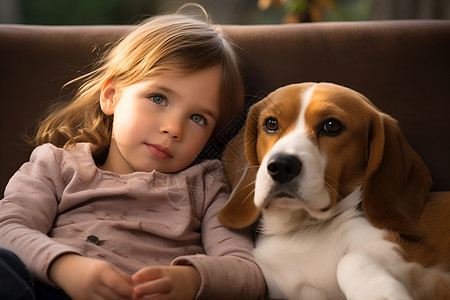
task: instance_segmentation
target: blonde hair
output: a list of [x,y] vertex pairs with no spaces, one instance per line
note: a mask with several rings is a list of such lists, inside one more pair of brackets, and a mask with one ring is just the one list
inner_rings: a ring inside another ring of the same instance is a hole
[[114,82],[115,86],[120,89],[138,82],[146,78],[167,72],[176,71],[192,72],[208,68],[217,65],[221,65],[220,108],[220,116],[212,136],[223,131],[242,110],[244,98],[244,90],[236,55],[230,41],[222,35],[219,29],[206,22],[185,15],[173,14],[153,17],[142,23],[132,32],[121,40],[105,54],[94,71],[79,78],[73,82],[83,82],[76,94],[74,100],[64,107],[53,109],[41,123],[32,141],[35,146],[45,143],[51,143],[59,147],[70,147],[80,142],[88,142],[98,146],[98,152],[93,154],[97,163],[101,163],[105,158],[110,143],[113,117],[105,115],[100,107],[100,92],[106,81]]

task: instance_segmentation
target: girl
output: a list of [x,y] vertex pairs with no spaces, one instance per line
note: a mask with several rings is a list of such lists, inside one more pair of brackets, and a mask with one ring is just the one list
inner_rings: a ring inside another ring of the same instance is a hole
[[[109,52],[98,69],[84,77],[85,82],[80,88],[73,102],[49,115],[42,123],[34,140],[38,146],[33,152],[29,162],[24,164],[11,179],[0,202],[0,246],[9,250],[1,252],[0,275],[25,288],[7,287],[19,298],[19,290],[29,294],[29,299],[55,297],[61,294],[60,289],[73,299],[211,299],[258,299],[263,297],[265,289],[264,280],[252,257],[253,244],[249,232],[230,231],[219,224],[215,216],[228,199],[229,188],[219,160],[213,160],[192,164],[212,135],[221,131],[241,110],[243,103],[243,87],[234,52],[228,41],[209,24],[182,15],[169,15],[151,18],[126,37]],[[37,289],[32,289],[21,269],[21,260],[36,280]]]

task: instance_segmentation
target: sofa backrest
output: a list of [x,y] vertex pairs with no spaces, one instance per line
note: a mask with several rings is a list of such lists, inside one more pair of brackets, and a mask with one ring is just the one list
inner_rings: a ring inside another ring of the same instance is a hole
[[[422,21],[384,21],[313,23],[282,25],[224,25],[223,30],[239,46],[242,59],[248,106],[277,88],[287,84],[308,81],[327,81],[347,86],[364,94],[382,110],[397,119],[406,138],[411,145],[421,156],[430,169],[434,182],[432,190],[450,190],[450,135],[448,131],[450,108],[450,21]],[[31,150],[20,138],[27,131],[32,132],[37,121],[52,102],[66,100],[71,91],[60,90],[63,84],[88,70],[99,53],[120,37],[132,30],[134,26],[60,26],[0,25],[0,89],[1,93],[0,126],[0,190],[4,190],[8,180],[24,161],[28,160]],[[233,127],[230,132],[224,133],[224,142],[236,132]]]

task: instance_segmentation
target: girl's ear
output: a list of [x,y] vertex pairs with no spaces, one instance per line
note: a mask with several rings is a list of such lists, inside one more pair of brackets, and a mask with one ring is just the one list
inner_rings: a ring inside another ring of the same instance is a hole
[[104,83],[104,84],[101,90],[100,97],[100,105],[103,112],[107,115],[113,115],[114,113],[115,102],[116,96],[116,89],[113,83],[109,80]]

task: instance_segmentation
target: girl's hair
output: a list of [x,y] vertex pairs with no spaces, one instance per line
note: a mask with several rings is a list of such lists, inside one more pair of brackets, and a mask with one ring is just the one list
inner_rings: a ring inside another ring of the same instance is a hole
[[105,83],[113,82],[118,89],[129,86],[152,76],[157,76],[166,72],[194,72],[217,65],[221,65],[220,108],[220,116],[212,136],[222,132],[242,110],[244,98],[244,90],[236,54],[230,41],[222,35],[219,28],[215,28],[210,24],[185,15],[173,14],[149,18],[105,53],[98,63],[98,67],[93,71],[69,83],[83,81],[73,101],[63,107],[53,109],[46,118],[42,120],[32,141],[35,146],[45,143],[51,143],[59,147],[70,147],[79,142],[88,142],[97,146],[98,150],[94,155],[95,162],[100,163],[104,160],[110,143],[113,117],[105,115],[100,107],[100,92]]

